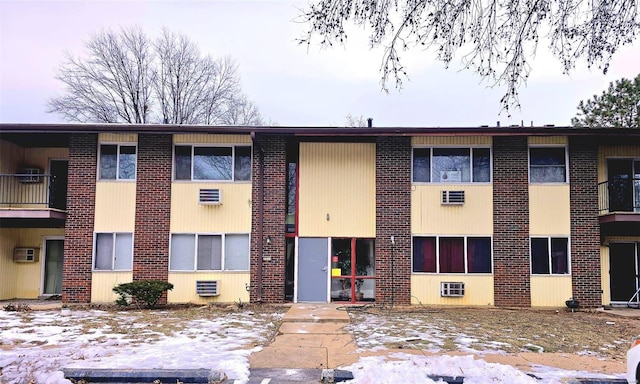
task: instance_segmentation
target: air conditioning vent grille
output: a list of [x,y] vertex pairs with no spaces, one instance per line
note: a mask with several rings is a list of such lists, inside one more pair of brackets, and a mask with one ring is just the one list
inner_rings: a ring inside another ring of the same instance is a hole
[[205,297],[218,296],[219,294],[219,280],[213,280],[211,281],[196,281],[196,291],[197,295]]
[[460,297],[464,296],[465,290],[465,284],[462,282],[441,282],[441,297]]
[[13,258],[13,262],[21,262],[26,263],[37,262],[39,259],[39,248],[32,248],[18,247],[14,249]]
[[450,205],[461,205],[465,203],[465,191],[442,191],[442,197],[441,204]]
[[217,205],[221,204],[221,189],[199,189],[199,204],[206,204]]

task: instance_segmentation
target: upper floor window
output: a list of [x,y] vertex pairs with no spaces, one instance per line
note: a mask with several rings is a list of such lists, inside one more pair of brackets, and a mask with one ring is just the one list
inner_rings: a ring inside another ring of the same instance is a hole
[[94,270],[102,270],[106,271],[121,270],[132,270],[133,252],[133,233],[96,233],[95,238],[94,255]]
[[99,167],[99,178],[107,180],[133,180],[136,176],[136,146],[127,144],[100,144]]
[[462,183],[475,182],[480,183],[491,181],[490,148],[422,148],[418,147],[413,149],[413,182],[452,183]]
[[228,270],[249,271],[249,266],[250,243],[248,234],[226,234],[220,235],[198,234],[171,234],[170,259],[169,269],[173,271]]
[[569,274],[569,251],[568,238],[560,237],[542,237],[538,238],[531,238],[531,274]]
[[529,147],[529,178],[531,183],[563,183],[567,181],[566,168],[567,160],[566,158],[565,147]]
[[176,145],[174,155],[174,170],[175,180],[202,180],[225,181],[247,181],[251,179],[251,146],[204,146]]
[[448,273],[492,273],[492,250],[490,237],[413,237],[413,272]]

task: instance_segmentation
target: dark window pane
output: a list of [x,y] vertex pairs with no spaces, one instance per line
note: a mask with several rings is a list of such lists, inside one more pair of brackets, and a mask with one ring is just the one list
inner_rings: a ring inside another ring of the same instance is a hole
[[439,240],[439,257],[440,273],[464,273],[464,245],[463,238],[453,238],[441,237]]
[[544,166],[551,165],[565,165],[565,151],[564,147],[553,147],[549,148],[530,148],[530,157],[531,165],[540,165]]
[[531,256],[532,274],[549,274],[549,259],[548,238],[531,238]]
[[436,245],[434,237],[413,237],[413,272],[436,272]]
[[530,170],[530,182],[566,182],[566,172],[564,166],[546,166],[542,167],[538,166],[532,166]]
[[356,276],[375,276],[375,248],[373,239],[356,239]]
[[192,146],[175,146],[175,180],[191,180],[191,158],[192,154],[191,152]]
[[490,177],[491,173],[490,166],[490,148],[473,148],[473,182],[490,182]]
[[568,238],[551,238],[551,274],[568,274]]
[[116,179],[117,169],[117,145],[100,145],[100,179]]
[[247,146],[240,146],[235,148],[235,175],[234,173],[235,180],[246,181],[251,179],[251,167],[252,161],[251,154],[252,156],[251,147]]
[[198,235],[197,258],[197,270],[222,270],[221,244],[222,246],[221,236],[203,235]]
[[467,238],[468,271],[470,273],[492,273],[491,262],[491,242],[490,238]]
[[550,148],[530,148],[530,182],[566,182],[566,166],[565,147],[552,147]]
[[136,146],[120,146],[119,163],[119,172],[118,179],[135,179],[136,173]]
[[413,182],[430,182],[430,148],[413,148]]
[[295,227],[296,199],[296,185],[297,167],[297,163],[288,163],[287,188],[287,199],[286,222],[286,233],[295,233]]
[[193,179],[198,180],[232,180],[232,147],[194,147],[194,156]]
[[432,181],[435,182],[448,183],[465,182],[470,182],[470,169],[471,165],[469,148],[433,148]]

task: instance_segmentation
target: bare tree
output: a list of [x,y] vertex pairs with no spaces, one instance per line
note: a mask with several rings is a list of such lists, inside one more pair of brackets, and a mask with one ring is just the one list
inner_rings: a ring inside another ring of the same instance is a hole
[[[87,49],[87,58],[76,58],[68,54],[56,77],[66,85],[65,94],[50,99],[47,112],[58,113],[66,120],[81,122],[102,122],[196,124],[225,124],[231,112],[244,126],[256,121],[257,108],[242,94],[237,66],[229,56],[218,59],[202,55],[197,45],[184,35],[164,29],[158,39],[152,40],[139,28],[130,28],[119,32],[103,31],[91,37],[85,45]],[[238,104],[237,99],[245,100],[243,105]]]
[[228,125],[244,125],[255,126],[266,125],[257,107],[253,104],[243,95],[237,96],[228,101],[228,107],[226,111],[221,117],[221,124]]
[[534,57],[540,40],[548,39],[550,50],[562,64],[565,75],[574,69],[577,61],[583,58],[590,68],[596,66],[606,73],[612,57],[622,45],[631,44],[640,30],[640,21],[638,15],[638,2],[634,0],[588,1],[578,0],[342,0],[317,0],[301,13],[301,20],[308,24],[309,29],[299,43],[311,44],[313,35],[319,36],[321,46],[344,42],[347,38],[346,25],[351,22],[357,26],[370,28],[369,42],[372,47],[385,46],[381,68],[383,89],[387,90],[386,85],[390,76],[394,78],[396,87],[401,89],[403,79],[408,75],[401,61],[401,53],[411,48],[432,49],[440,60],[448,66],[456,54],[460,54],[464,68],[472,70],[495,86],[505,87],[506,91],[500,102],[504,109],[519,105],[518,90],[526,81],[531,71],[530,60]]

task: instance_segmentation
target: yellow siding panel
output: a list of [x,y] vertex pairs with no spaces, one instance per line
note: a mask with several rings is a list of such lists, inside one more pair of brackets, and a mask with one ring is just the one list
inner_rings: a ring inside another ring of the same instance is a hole
[[133,232],[135,227],[136,182],[100,181],[96,182],[96,197],[94,230],[98,232]]
[[375,237],[376,190],[375,181],[375,143],[300,143],[299,174],[299,236],[320,236]]
[[132,281],[132,272],[92,272],[91,293],[91,302],[96,303],[113,303],[119,296],[112,291],[113,287],[122,283],[127,283]]
[[0,173],[9,174],[16,173],[21,166],[24,165],[24,149],[17,145],[13,143],[4,140],[0,140]]
[[606,158],[640,158],[640,146],[604,146],[599,148],[598,161],[598,181],[602,182],[607,180],[607,169]]
[[610,269],[609,246],[600,246],[601,264],[601,278],[602,300],[602,305],[611,305],[610,276]]
[[568,276],[531,276],[531,281],[530,285],[531,291],[531,303],[532,307],[565,307],[565,301],[572,297],[572,285],[571,276],[567,275]]
[[133,133],[99,133],[98,139],[100,143],[117,143],[121,142],[130,143],[136,143],[138,134]]
[[[494,284],[492,275],[445,275],[423,274],[413,274],[411,277],[411,297],[412,304],[441,305],[449,305],[490,306],[494,305]],[[440,286],[441,282],[465,282],[465,295],[462,297],[440,297]]]
[[[172,182],[171,215],[171,232],[180,232],[191,233],[195,232],[238,233],[251,233],[251,199],[252,187],[250,183]],[[201,189],[219,188],[221,192],[221,198],[222,204],[218,205],[199,204],[199,190]]]
[[570,222],[570,185],[529,185],[529,205],[530,235],[570,235],[571,231]]
[[[439,234],[460,235],[464,234],[489,235],[493,233],[493,189],[491,185],[482,185],[461,184],[457,185],[413,185],[412,190],[412,234]],[[465,190],[465,203],[461,205],[441,205],[441,194],[443,190]]]
[[564,145],[568,144],[568,138],[565,136],[529,136],[528,139],[528,145]]
[[25,157],[24,161],[30,166],[35,166],[40,168],[48,172],[49,168],[49,160],[54,159],[68,159],[68,148],[29,148],[25,150]]
[[[247,272],[202,272],[184,273],[170,272],[168,281],[174,285],[174,289],[168,292],[168,302],[173,303],[185,303],[192,302],[205,303],[214,302],[229,303],[240,300],[244,302],[249,302],[249,293],[246,288],[250,281],[250,274]],[[206,281],[213,280],[219,280],[219,289],[220,295],[211,297],[201,297],[196,294],[196,281],[202,280]]]
[[412,145],[432,145],[436,146],[441,145],[445,146],[456,145],[462,145],[466,146],[473,145],[492,145],[492,136],[417,136],[412,138]]
[[16,270],[19,265],[13,261],[13,249],[18,246],[20,229],[8,228],[0,228],[0,300],[12,299],[16,297],[17,274]]
[[173,137],[174,144],[198,144],[202,143],[219,144],[248,144],[252,143],[251,136],[249,135],[215,134],[175,134]]

